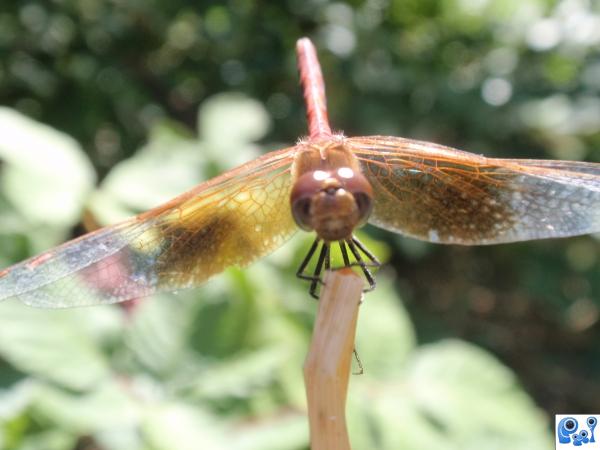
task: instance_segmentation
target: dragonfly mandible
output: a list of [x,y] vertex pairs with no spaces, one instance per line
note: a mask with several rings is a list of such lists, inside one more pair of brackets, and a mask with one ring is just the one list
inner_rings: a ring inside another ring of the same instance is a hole
[[[65,307],[119,302],[163,291],[196,286],[230,266],[245,266],[279,247],[300,228],[315,232],[317,237],[298,273],[311,281],[311,291],[314,295],[321,269],[329,267],[329,245],[339,242],[346,265],[359,264],[372,288],[375,282],[368,268],[378,262],[352,233],[365,222],[414,238],[441,244],[480,245],[579,235],[600,231],[600,164],[567,161],[490,158],[431,143],[390,136],[348,137],[332,133],[328,121],[324,82],[314,46],[306,37],[297,42],[298,65],[307,111],[309,136],[291,147],[269,153],[203,183],[164,204],[116,225],[103,228],[0,271],[0,299],[17,298],[28,305],[39,307]],[[317,272],[309,276],[304,273],[309,259],[318,254]],[[346,247],[354,257],[351,263]]]

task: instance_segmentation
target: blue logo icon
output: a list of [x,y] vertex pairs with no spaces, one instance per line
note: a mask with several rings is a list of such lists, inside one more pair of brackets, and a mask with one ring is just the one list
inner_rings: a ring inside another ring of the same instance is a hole
[[572,447],[583,447],[587,450],[600,449],[600,436],[597,442],[595,436],[595,431],[600,415],[556,415],[556,449],[563,449]]

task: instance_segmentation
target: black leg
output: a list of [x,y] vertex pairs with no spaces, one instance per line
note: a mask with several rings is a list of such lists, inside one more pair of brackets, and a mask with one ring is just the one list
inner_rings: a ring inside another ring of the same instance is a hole
[[375,279],[367,266],[363,260],[361,255],[359,251],[355,245],[354,238],[346,240],[346,242],[350,250],[355,258],[358,265],[359,265],[369,284],[369,287],[365,290],[366,292],[370,291],[374,289],[376,285]]
[[344,263],[344,267],[348,267],[350,266],[350,262],[349,257],[347,251],[346,245],[344,241],[339,241],[338,243],[341,251]]
[[314,271],[309,292],[313,298],[318,299],[319,297],[317,290],[318,283],[321,282],[322,284],[321,274],[323,270],[323,264],[325,264],[326,270],[330,268],[330,264],[329,243],[325,242],[322,245],[321,251]]
[[[297,277],[304,280],[310,281],[309,294],[318,300],[318,286],[324,282],[321,277],[323,272],[331,269],[331,262],[330,243],[323,241],[317,237],[313,242],[307,254],[296,273]],[[360,267],[369,285],[365,292],[373,290],[376,284],[374,277],[369,268],[372,267],[379,267],[381,264],[377,259],[356,237],[352,236],[351,238],[344,240],[338,241],[343,261],[343,267],[351,267],[356,266]],[[313,274],[307,274],[306,269],[315,255],[320,244],[321,247]],[[348,250],[349,249],[355,261],[351,262]]]
[[314,277],[306,275],[305,272],[306,268],[310,262],[321,240],[317,237],[314,241],[306,256],[302,262],[299,268],[296,273],[296,276],[301,279],[312,281]]
[[356,246],[361,251],[366,255],[371,262],[374,267],[380,267],[381,265],[380,261],[354,236],[352,236],[351,240]]

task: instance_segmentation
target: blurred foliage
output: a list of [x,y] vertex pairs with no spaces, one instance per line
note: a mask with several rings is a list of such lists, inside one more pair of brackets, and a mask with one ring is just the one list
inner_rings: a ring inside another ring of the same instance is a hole
[[[320,50],[333,124],[351,135],[388,134],[425,139],[493,156],[600,160],[600,2],[579,0],[468,0],[262,1],[234,0],[223,2],[64,0],[55,2],[11,1],[0,3],[0,99],[0,171],[0,268],[98,225],[110,223],[159,203],[210,177],[306,133],[293,50],[296,38],[308,34]],[[314,316],[314,306],[293,274],[311,237],[299,234],[288,245],[247,270],[232,269],[197,290],[157,296],[130,308],[110,307],[57,311],[32,310],[13,302],[0,303],[0,449],[303,449],[308,447],[301,368]],[[596,412],[600,401],[600,285],[599,240],[589,237],[477,248],[428,245],[367,227],[364,239],[390,262],[378,277],[380,286],[362,306],[357,345],[367,374],[351,379],[348,416],[354,447],[381,449],[551,448],[549,423],[554,412]]]

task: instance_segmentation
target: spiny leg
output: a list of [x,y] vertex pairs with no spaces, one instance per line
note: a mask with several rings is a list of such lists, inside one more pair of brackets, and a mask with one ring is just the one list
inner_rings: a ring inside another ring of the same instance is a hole
[[[322,241],[317,237],[314,241],[296,273],[296,276],[301,279],[306,280],[311,282],[309,292],[312,297],[318,299],[317,288],[319,283],[323,283],[321,276],[324,266],[325,270],[329,270],[331,265],[330,258],[330,244]],[[306,274],[306,270],[311,261],[314,256],[317,249],[320,244],[322,245],[314,271],[312,275]]]
[[319,282],[323,283],[322,282],[321,275],[323,268],[324,262],[326,269],[329,269],[330,265],[329,243],[325,242],[322,245],[321,250],[313,275],[309,292],[312,297],[319,300],[319,296],[316,291]]
[[[317,287],[319,283],[323,283],[321,276],[322,272],[330,270],[331,264],[330,243],[322,241],[316,237],[296,273],[297,277],[311,282],[309,292],[312,297],[318,299]],[[359,266],[361,269],[369,285],[365,291],[370,291],[375,288],[376,282],[368,267],[379,267],[381,264],[373,254],[354,236],[345,240],[338,241],[343,261],[343,267]],[[306,270],[317,250],[319,245],[322,245],[314,271],[312,275],[307,275]],[[351,262],[348,252],[349,248],[356,262]],[[361,253],[367,257],[368,261],[365,261]]]
[[381,265],[380,261],[373,254],[354,236],[352,236],[351,240],[356,246],[361,251],[368,257],[371,262],[372,263],[368,265],[372,265],[374,267],[380,267]]
[[296,276],[301,279],[313,281],[314,277],[305,274],[305,271],[313,256],[320,242],[320,238],[316,237],[307,254],[300,265],[296,273]]
[[[356,260],[356,263],[359,265],[369,284],[369,287],[364,291],[366,292],[371,291],[375,288],[376,284],[375,280],[367,265],[364,261],[355,243],[356,238],[353,237],[352,239],[347,239],[346,243]],[[375,258],[375,262],[379,263]],[[367,256],[371,259],[368,253]]]
[[339,241],[338,243],[341,251],[344,263],[344,267],[348,267],[351,265],[350,262],[346,247],[346,245],[344,241]]
[[364,372],[364,368],[361,360],[355,347],[353,350],[353,354],[358,366],[358,372],[353,372],[353,375],[362,375]]

